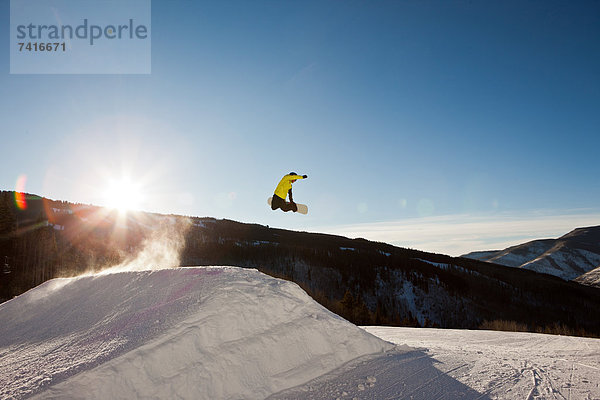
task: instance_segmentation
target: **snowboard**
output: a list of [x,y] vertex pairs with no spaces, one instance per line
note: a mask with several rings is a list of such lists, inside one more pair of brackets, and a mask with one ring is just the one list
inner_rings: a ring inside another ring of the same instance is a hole
[[[308,212],[308,206],[303,204],[297,203],[296,204],[298,209],[297,210],[298,213],[305,214],[305,216]],[[272,203],[272,197],[269,197],[267,203],[268,201],[268,203],[270,207]]]

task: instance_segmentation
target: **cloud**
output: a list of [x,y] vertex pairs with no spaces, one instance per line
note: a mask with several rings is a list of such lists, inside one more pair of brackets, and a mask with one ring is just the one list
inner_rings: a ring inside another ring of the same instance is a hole
[[536,239],[559,237],[578,227],[600,225],[600,213],[581,210],[559,212],[537,211],[520,214],[500,214],[492,216],[462,214],[416,218],[402,220],[337,226],[318,229],[322,232],[337,234],[354,238],[360,237],[371,240],[389,243],[394,245],[456,256],[473,251],[503,249],[510,246]]

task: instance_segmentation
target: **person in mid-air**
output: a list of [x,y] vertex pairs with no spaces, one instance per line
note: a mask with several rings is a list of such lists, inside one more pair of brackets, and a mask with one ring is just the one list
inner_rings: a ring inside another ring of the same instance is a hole
[[[296,212],[298,208],[296,204],[293,200],[292,191],[292,185],[296,180],[301,179],[306,179],[307,175],[300,176],[294,172],[290,172],[281,179],[274,192],[271,205],[272,210],[280,209],[285,212],[292,211]],[[289,196],[289,202],[285,201],[287,196]]]

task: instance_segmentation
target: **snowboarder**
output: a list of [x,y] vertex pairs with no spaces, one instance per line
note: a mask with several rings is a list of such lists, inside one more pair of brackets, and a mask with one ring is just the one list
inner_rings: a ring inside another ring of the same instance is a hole
[[[298,205],[294,202],[292,194],[292,185],[296,180],[301,179],[306,179],[307,175],[300,176],[294,172],[290,172],[281,179],[275,190],[274,194],[272,198],[271,205],[272,210],[280,209],[285,212],[291,211],[298,212]],[[289,197],[289,203],[285,200],[288,195]]]

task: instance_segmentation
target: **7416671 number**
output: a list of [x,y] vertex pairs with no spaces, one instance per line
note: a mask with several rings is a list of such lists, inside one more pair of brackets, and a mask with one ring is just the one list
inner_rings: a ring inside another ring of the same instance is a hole
[[47,51],[61,51],[66,52],[66,46],[65,42],[44,43],[30,42],[25,43],[25,42],[18,43],[20,52],[25,51],[34,51],[38,52]]

